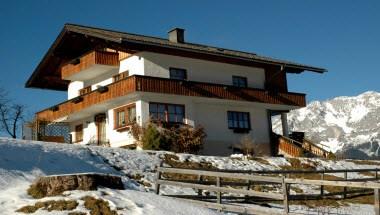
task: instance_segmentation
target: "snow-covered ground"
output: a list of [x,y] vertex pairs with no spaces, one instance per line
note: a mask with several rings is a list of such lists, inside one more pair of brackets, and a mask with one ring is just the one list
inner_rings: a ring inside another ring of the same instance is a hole
[[[275,170],[291,165],[286,158],[270,158],[250,159],[237,155],[228,157],[199,156],[184,154],[175,154],[167,152],[141,151],[128,150],[119,148],[110,148],[64,144],[47,143],[0,138],[0,214],[16,214],[14,211],[25,205],[31,205],[38,201],[62,199],[70,199],[77,200],[80,204],[75,211],[86,211],[80,199],[84,196],[93,196],[107,200],[112,209],[116,210],[120,214],[218,214],[217,212],[202,208],[163,196],[158,196],[153,193],[153,185],[156,169],[163,157],[167,154],[178,157],[177,162],[207,163],[218,169],[247,170]],[[126,190],[115,190],[103,188],[96,191],[75,191],[65,192],[63,196],[52,197],[36,200],[26,194],[26,190],[37,177],[45,175],[77,173],[85,173],[88,172],[96,172],[120,175],[127,188]],[[304,158],[299,160],[305,164],[314,165],[316,169],[343,169],[370,168],[379,167],[376,163],[369,165],[361,165],[348,161],[334,161]],[[342,211],[351,211],[344,214],[364,214],[372,212],[372,205],[351,205],[338,209]],[[195,190],[166,186],[161,189],[163,194],[194,194]],[[291,207],[292,211],[303,213],[312,213],[310,209],[296,205]],[[45,210],[40,209],[34,214],[67,214],[67,211],[60,213],[53,211],[49,213]],[[305,192],[314,192],[312,187],[299,187]],[[360,174],[348,174],[351,178],[368,177]],[[314,209],[314,214],[321,212]],[[361,211],[356,210],[359,206]]]
[[[155,214],[159,215],[176,214],[197,214],[210,215],[217,214],[216,212],[162,196],[158,196],[149,192],[141,192],[136,182],[132,182],[123,173],[118,171],[103,160],[103,158],[96,155],[97,151],[112,158],[117,157],[121,163],[125,160],[126,173],[134,174],[153,171],[158,161],[154,156],[150,156],[146,153],[128,151],[128,153],[122,153],[128,150],[96,147],[85,147],[76,145],[32,142],[5,138],[0,138],[0,214],[5,215],[18,214],[14,211],[25,205],[32,205],[38,201],[65,199],[80,200],[83,196],[92,196],[105,199],[109,202],[111,209],[118,209],[118,214]],[[124,182],[130,189],[124,190],[114,190],[103,188],[96,191],[76,191],[64,192],[65,195],[60,197],[49,197],[37,200],[27,195],[26,191],[30,184],[39,176],[57,174],[82,173],[88,172],[96,172],[122,175]],[[67,211],[59,212],[55,211],[49,212],[41,209],[33,214],[67,214]],[[80,205],[75,211],[86,211],[84,207]]]

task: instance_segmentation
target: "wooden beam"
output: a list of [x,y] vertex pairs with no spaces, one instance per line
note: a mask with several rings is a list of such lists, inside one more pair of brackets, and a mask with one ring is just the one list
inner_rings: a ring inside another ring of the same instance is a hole
[[279,200],[283,200],[283,195],[281,194],[264,192],[260,192],[251,190],[245,190],[232,188],[211,186],[198,184],[187,183],[172,181],[163,180],[161,179],[162,180],[158,180],[155,182],[162,185],[166,185],[184,187],[196,189],[200,189],[207,190],[215,192],[231,193],[245,195],[254,196],[272,199]]
[[311,185],[316,185],[333,186],[346,187],[363,188],[376,189],[380,189],[380,183],[370,182],[363,182],[343,181],[323,181],[319,180],[299,179],[287,179],[289,178],[285,179],[286,183],[298,184]]
[[374,209],[375,215],[380,215],[380,193],[379,189],[374,189]]
[[187,199],[176,198],[176,200],[180,200],[188,202],[212,209],[218,210],[225,211],[233,212],[241,214],[264,214],[277,215],[281,215],[284,213],[279,209],[275,208],[263,207],[264,206],[251,205],[247,206],[243,205],[220,204],[212,202],[208,202],[195,200]]
[[282,183],[282,182],[281,178],[275,177],[252,175],[237,173],[218,172],[201,170],[184,169],[174,168],[170,168],[162,167],[157,170],[158,171],[159,171],[167,173],[173,173],[188,174],[208,176],[220,177],[224,178],[239,179],[257,181],[265,182]]

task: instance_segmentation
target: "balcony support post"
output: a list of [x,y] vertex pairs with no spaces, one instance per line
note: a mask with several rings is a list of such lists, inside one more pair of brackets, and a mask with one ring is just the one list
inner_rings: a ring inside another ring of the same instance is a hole
[[288,113],[285,112],[281,113],[281,120],[282,126],[283,136],[289,137],[289,131],[287,118],[287,114]]

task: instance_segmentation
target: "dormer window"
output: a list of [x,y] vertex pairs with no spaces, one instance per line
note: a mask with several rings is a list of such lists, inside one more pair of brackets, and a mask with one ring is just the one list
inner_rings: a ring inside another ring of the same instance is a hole
[[170,79],[181,80],[186,80],[187,78],[187,73],[186,69],[178,68],[169,68],[170,75]]
[[121,80],[124,79],[129,76],[129,72],[128,70],[126,71],[113,76],[113,82],[116,82]]
[[232,78],[233,86],[238,87],[242,87],[246,88],[247,86],[247,79],[246,77],[238,76],[232,76]]

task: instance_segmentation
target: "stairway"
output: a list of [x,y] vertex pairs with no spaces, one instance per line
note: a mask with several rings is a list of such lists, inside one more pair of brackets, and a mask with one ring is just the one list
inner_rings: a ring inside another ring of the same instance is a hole
[[281,154],[287,157],[313,157],[328,158],[331,152],[329,152],[326,150],[320,147],[311,141],[311,140],[304,138],[303,137],[301,141],[297,140],[281,135],[277,135],[278,145],[278,154]]

